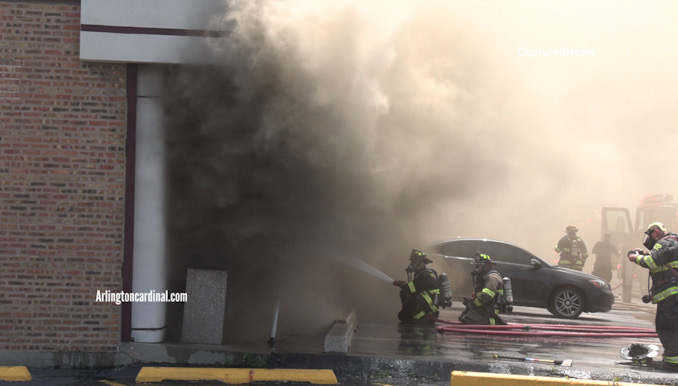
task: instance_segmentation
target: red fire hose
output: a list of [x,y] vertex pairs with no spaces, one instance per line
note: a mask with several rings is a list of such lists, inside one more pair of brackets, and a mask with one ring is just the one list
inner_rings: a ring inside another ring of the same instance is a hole
[[456,322],[445,321],[439,319],[436,321],[449,325],[436,327],[439,332],[445,332],[469,334],[495,335],[514,336],[544,336],[567,337],[595,337],[599,338],[622,337],[657,337],[656,333],[653,329],[634,327],[613,326],[571,325],[535,324],[482,325],[467,325]]

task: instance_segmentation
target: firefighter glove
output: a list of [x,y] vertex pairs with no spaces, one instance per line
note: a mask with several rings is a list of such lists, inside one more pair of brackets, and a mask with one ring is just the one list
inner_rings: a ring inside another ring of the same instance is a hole
[[476,305],[473,299],[469,298],[464,298],[463,303],[463,305],[470,309],[475,308],[476,308]]
[[636,249],[628,252],[627,255],[628,260],[634,263],[636,262],[638,256],[642,254],[642,251]]

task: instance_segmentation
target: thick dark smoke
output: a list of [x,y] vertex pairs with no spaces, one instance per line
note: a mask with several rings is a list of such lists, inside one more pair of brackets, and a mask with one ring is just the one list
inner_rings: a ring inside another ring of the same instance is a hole
[[[230,332],[266,335],[276,298],[280,294],[282,326],[292,332],[326,327],[328,322],[354,308],[362,320],[395,318],[398,306],[397,290],[380,280],[340,263],[352,255],[378,267],[392,277],[403,278],[409,250],[439,239],[461,235],[488,237],[510,241],[540,254],[549,253],[567,224],[577,222],[592,246],[598,236],[596,214],[602,205],[632,206],[645,194],[670,193],[678,196],[677,182],[657,178],[657,169],[648,168],[650,134],[675,132],[674,96],[678,80],[673,45],[654,43],[655,33],[676,32],[663,3],[652,6],[629,3],[543,5],[539,2],[496,3],[431,1],[411,2],[337,0],[330,2],[303,0],[295,1],[230,1],[228,13],[215,20],[215,28],[233,29],[226,39],[214,39],[214,48],[223,56],[223,65],[209,68],[184,68],[173,73],[167,104],[170,126],[171,240],[176,272],[192,267],[226,269],[229,273],[228,313]],[[595,56],[525,57],[520,49],[594,49]],[[675,160],[674,144],[655,140],[652,155],[664,163]]]
[[[389,284],[343,265],[341,261],[352,256],[367,259],[385,256],[385,248],[397,250],[399,245],[390,245],[409,226],[392,215],[394,208],[407,213],[414,208],[383,203],[380,182],[375,180],[370,165],[372,157],[347,130],[340,118],[322,120],[324,112],[299,106],[299,115],[318,115],[311,123],[281,111],[279,118],[267,117],[276,101],[288,98],[275,82],[264,84],[258,89],[249,89],[250,98],[242,98],[238,86],[233,81],[235,74],[226,68],[191,69],[170,75],[173,81],[169,94],[168,111],[170,118],[171,242],[176,271],[180,274],[187,268],[226,269],[229,273],[229,315],[238,315],[231,330],[241,335],[257,324],[270,327],[272,308],[278,294],[282,299],[282,316],[293,319],[296,326],[303,330],[323,319],[326,323],[359,307],[353,303],[361,296],[373,298],[375,289],[395,290]],[[273,137],[262,138],[262,126],[270,126],[282,132]],[[409,251],[400,251],[399,264],[404,268]],[[414,241],[403,239],[403,248]],[[359,284],[372,279],[375,283]],[[381,300],[373,307],[380,308]]]

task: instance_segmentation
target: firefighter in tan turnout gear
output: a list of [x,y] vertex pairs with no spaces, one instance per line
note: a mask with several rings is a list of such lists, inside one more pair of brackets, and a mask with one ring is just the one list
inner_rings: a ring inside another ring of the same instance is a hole
[[662,371],[678,372],[678,235],[667,231],[664,225],[658,221],[649,225],[645,233],[648,237],[643,245],[651,252],[645,252],[639,249],[630,251],[627,256],[630,261],[649,270],[652,282],[648,297],[644,297],[643,301],[657,304],[655,323],[656,330],[664,349],[663,361],[654,365]]
[[472,272],[474,291],[471,298],[465,298],[464,301],[466,308],[458,319],[464,324],[495,325],[504,325],[506,324],[499,316],[500,311],[504,311],[503,308],[509,306],[504,297],[504,286],[502,277],[497,271],[492,269],[494,264],[489,255],[478,252],[475,253],[474,260],[474,268]]
[[560,254],[558,265],[565,268],[570,268],[575,270],[582,271],[585,263],[588,257],[588,254],[586,246],[582,239],[576,235],[577,227],[573,225],[568,225],[566,228],[566,235],[559,240],[555,248],[556,253]]

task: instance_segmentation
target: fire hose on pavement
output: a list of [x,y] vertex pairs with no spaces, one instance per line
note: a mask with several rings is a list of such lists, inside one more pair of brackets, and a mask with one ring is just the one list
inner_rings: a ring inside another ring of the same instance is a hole
[[603,338],[626,337],[657,337],[656,333],[653,329],[634,327],[615,326],[571,325],[535,324],[482,325],[474,325],[464,324],[436,319],[437,322],[446,324],[437,327],[438,332],[447,333],[473,334],[484,335],[519,336],[564,337],[588,337]]

